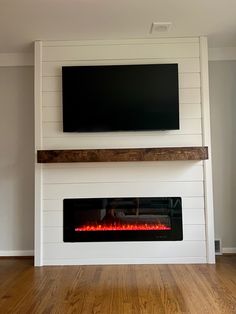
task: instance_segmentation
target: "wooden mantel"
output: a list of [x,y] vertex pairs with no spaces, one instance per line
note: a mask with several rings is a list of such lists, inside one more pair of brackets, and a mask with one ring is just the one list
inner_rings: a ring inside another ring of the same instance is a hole
[[174,147],[152,148],[138,148],[116,149],[94,149],[72,150],[37,150],[37,163],[61,163],[84,162],[111,162],[144,161],[169,161],[192,160],[203,160],[208,159],[208,147],[204,147]]

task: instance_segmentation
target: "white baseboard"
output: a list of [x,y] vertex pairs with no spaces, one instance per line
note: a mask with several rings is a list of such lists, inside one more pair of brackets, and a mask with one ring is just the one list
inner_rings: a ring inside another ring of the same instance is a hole
[[233,247],[229,248],[222,248],[223,255],[224,254],[236,254],[236,247]]
[[82,265],[109,265],[140,264],[206,264],[207,262],[206,257],[194,257],[190,258],[186,257],[180,257],[176,258],[122,258],[107,258],[85,259],[47,259],[43,260],[43,264],[40,266],[49,266]]
[[32,250],[4,250],[5,251],[0,251],[0,256],[9,257],[27,256],[34,256],[34,251]]

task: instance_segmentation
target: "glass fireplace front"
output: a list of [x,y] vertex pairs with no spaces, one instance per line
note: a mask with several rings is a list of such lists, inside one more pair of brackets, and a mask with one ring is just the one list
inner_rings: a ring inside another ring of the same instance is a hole
[[63,210],[63,236],[64,242],[89,242],[112,241],[159,241],[168,240],[170,241],[183,240],[182,227],[182,203],[180,197],[147,197],[143,198],[100,198],[78,199],[64,199]]

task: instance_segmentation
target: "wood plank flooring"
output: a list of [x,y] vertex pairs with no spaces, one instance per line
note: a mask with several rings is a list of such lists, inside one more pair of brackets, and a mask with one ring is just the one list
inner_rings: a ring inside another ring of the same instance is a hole
[[200,313],[223,314],[236,313],[236,256],[222,256],[217,259],[217,265],[134,265],[100,266],[65,266],[34,268],[32,259],[0,259],[0,313],[20,313],[24,314],[31,313],[50,313],[119,314]]

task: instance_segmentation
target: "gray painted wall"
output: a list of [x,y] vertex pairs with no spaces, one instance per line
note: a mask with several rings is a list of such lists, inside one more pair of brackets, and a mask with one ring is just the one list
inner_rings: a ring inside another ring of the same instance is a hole
[[236,221],[236,141],[236,61],[213,61],[209,63],[210,91],[211,115],[212,147],[213,161],[213,185],[214,197],[215,219],[215,228],[216,238],[222,239],[222,247],[227,248],[236,248],[236,229],[235,225]]
[[34,110],[33,87],[33,67],[0,67],[0,251],[21,250],[33,250],[33,238],[34,196]]

